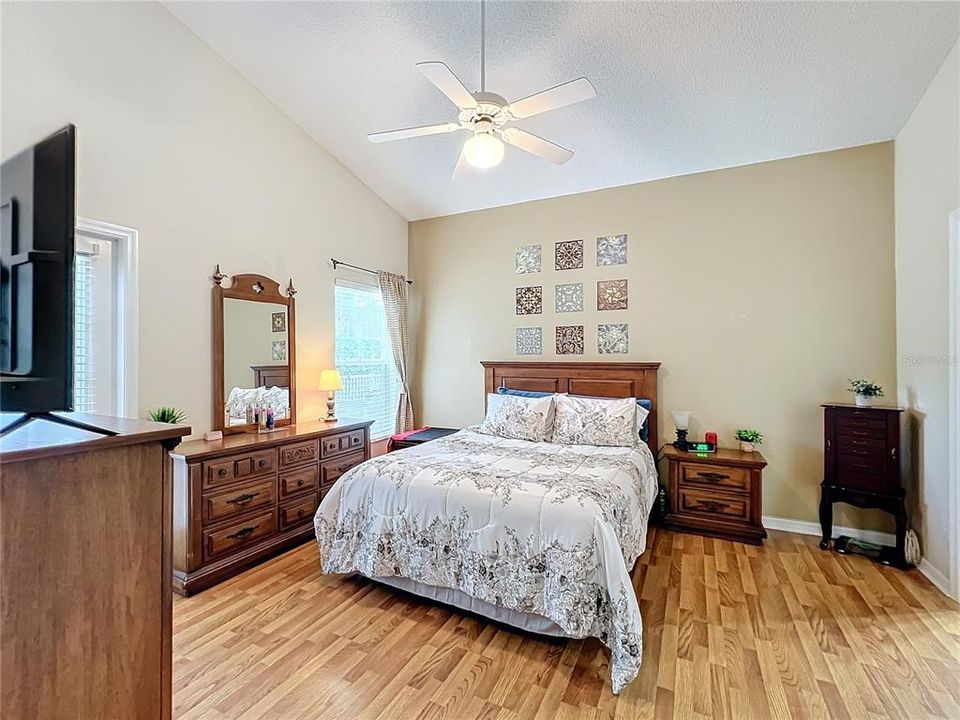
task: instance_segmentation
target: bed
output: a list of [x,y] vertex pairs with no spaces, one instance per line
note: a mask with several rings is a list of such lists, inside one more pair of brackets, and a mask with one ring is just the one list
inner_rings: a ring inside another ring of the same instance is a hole
[[656,493],[656,363],[484,363],[487,392],[503,388],[609,397],[643,397],[650,401],[647,442],[631,447],[606,447],[517,440],[480,433],[475,425],[448,437],[369,460],[346,473],[324,498],[314,518],[323,573],[353,573],[532,632],[574,638],[597,637],[611,650],[611,684],[617,693],[638,674],[642,649],[642,624],[630,572],[645,547],[647,521]]
[[241,387],[231,387],[227,395],[226,406],[227,413],[226,424],[230,426],[247,424],[246,411],[247,406],[270,406],[275,410],[277,419],[289,417],[290,399],[289,387],[290,383],[289,365],[270,365],[251,365],[250,368],[253,373],[253,386],[249,388]]

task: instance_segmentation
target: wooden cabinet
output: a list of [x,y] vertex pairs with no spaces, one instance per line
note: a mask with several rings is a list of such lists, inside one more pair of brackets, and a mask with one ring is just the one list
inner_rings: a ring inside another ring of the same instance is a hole
[[762,506],[762,470],[767,463],[759,452],[745,453],[736,450],[720,449],[715,453],[689,453],[669,446],[664,450],[669,472],[668,485],[669,511],[663,521],[668,529],[719,537],[758,545],[767,536],[761,520]]
[[372,422],[339,421],[292,425],[272,433],[231,435],[214,442],[193,441],[181,444],[173,451],[174,511],[173,590],[186,596],[222,581],[271,556],[310,539],[314,535],[312,521],[320,500],[341,475],[370,457],[369,428]]
[[[820,547],[827,550],[832,534],[832,507],[834,502],[844,502],[863,508],[876,508],[892,513],[896,522],[896,547],[884,550],[879,557],[881,562],[902,567],[906,565],[904,557],[906,526],[905,493],[901,480],[899,445],[900,441],[900,418],[903,408],[886,406],[868,407],[839,404],[824,404],[824,478],[821,484],[820,516],[822,535]],[[847,538],[838,538],[837,549],[842,552],[846,547]]]
[[118,433],[107,438],[38,421],[0,440],[0,513],[2,613],[0,628],[0,717],[12,719],[72,720],[78,718],[123,718],[127,720],[167,720],[171,717],[172,603],[169,580],[171,569],[171,480],[168,450],[191,430],[187,427],[89,415],[74,415],[79,420]]

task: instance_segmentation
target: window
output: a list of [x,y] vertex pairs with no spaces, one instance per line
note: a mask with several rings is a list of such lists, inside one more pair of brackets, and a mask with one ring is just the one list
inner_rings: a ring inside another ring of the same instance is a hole
[[382,297],[377,287],[337,279],[335,289],[335,364],[341,373],[344,389],[337,394],[337,415],[344,417],[375,420],[371,430],[371,440],[386,438],[394,432],[396,414],[399,401],[400,388],[386,326]]
[[136,381],[137,319],[136,284],[137,234],[135,230],[78,218],[75,236],[74,385],[74,411],[132,417],[137,415]]

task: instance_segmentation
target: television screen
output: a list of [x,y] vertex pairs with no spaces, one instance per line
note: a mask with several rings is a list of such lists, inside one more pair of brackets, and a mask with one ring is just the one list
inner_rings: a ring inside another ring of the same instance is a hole
[[32,147],[3,162],[0,172],[0,358],[0,409],[4,412],[39,413],[73,410],[73,302],[75,203],[75,126],[69,125]]

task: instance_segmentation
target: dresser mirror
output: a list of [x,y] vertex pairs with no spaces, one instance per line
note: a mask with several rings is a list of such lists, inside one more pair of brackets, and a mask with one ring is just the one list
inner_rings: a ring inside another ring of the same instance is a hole
[[296,415],[295,372],[295,290],[291,282],[283,292],[278,282],[258,274],[223,275],[218,265],[213,277],[214,351],[214,374],[213,427],[226,433],[258,431],[257,416],[271,414],[273,425],[280,427],[290,424]]

